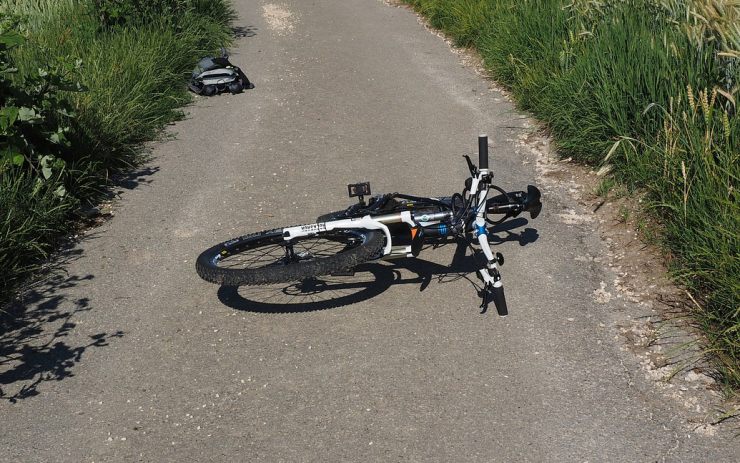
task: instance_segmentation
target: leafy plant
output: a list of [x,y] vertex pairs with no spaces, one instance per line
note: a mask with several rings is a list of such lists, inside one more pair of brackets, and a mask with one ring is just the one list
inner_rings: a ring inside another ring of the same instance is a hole
[[101,25],[105,27],[121,27],[127,25],[139,25],[156,22],[167,21],[176,23],[190,14],[206,17],[221,24],[227,24],[235,18],[235,13],[228,3],[219,0],[93,0],[94,10],[98,15]]
[[[17,18],[0,14],[0,87],[1,103],[0,112],[0,172],[12,167],[29,169],[38,173],[38,181],[50,180],[55,172],[64,170],[64,156],[70,145],[67,135],[70,131],[74,112],[63,92],[81,91],[82,87],[72,80],[81,65],[81,61],[64,58],[56,58],[44,67],[38,67],[34,73],[10,79],[16,72],[11,59],[11,50],[25,42],[25,37],[20,33]],[[57,190],[60,197],[66,193],[61,185]]]
[[99,16],[101,24],[106,27],[129,25],[145,22],[149,22],[163,18],[172,18],[182,14],[189,8],[189,2],[186,0],[94,0],[94,6]]
[[4,274],[0,281],[0,302],[6,300],[24,279],[36,270],[61,237],[74,228],[80,204],[91,204],[101,197],[112,174],[129,168],[139,162],[141,144],[155,138],[166,124],[181,117],[180,107],[190,101],[184,79],[199,58],[228,44],[231,37],[229,22],[235,14],[226,0],[150,1],[44,0],[0,0],[0,266]]

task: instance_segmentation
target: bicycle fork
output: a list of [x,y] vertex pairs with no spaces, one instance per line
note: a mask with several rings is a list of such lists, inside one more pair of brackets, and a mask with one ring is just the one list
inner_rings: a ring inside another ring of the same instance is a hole
[[508,312],[501,275],[498,269],[498,265],[503,265],[503,256],[499,253],[493,254],[488,239],[487,231],[485,225],[485,219],[477,217],[475,223],[478,243],[487,261],[486,266],[478,270],[478,272],[484,285],[481,296],[483,300],[481,304],[482,314],[486,311],[490,301],[493,300],[494,304],[499,315],[504,316],[508,315]]
[[[490,301],[492,300],[500,317],[508,315],[508,311],[501,276],[498,270],[498,265],[503,265],[503,257],[499,252],[494,256],[489,244],[486,223],[486,208],[489,185],[491,178],[488,167],[488,137],[482,134],[479,138],[479,169],[477,173],[472,179],[472,183],[469,190],[470,194],[478,194],[478,200],[476,206],[476,213],[473,232],[476,236],[479,245],[488,263],[482,268],[477,271],[483,283],[481,313],[486,312]],[[478,188],[482,182],[483,186],[478,193]]]

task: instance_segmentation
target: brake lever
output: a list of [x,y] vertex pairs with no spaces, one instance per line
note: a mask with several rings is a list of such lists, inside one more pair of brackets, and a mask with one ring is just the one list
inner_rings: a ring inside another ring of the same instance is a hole
[[489,300],[489,295],[488,284],[487,282],[481,290],[480,289],[479,295],[482,299],[481,305],[478,307],[481,309],[480,314],[484,314],[487,312],[488,308]]
[[463,155],[466,161],[471,174],[471,176],[475,176],[477,172],[477,168],[473,163],[468,155]]

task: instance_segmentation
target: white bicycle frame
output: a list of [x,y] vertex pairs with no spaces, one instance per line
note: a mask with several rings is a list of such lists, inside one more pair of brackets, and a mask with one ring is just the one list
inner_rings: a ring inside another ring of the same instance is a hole
[[[368,215],[358,218],[344,219],[284,228],[283,235],[285,241],[307,236],[311,236],[321,232],[339,229],[360,229],[381,230],[385,234],[386,242],[383,251],[383,258],[402,257],[412,257],[411,246],[405,246],[399,250],[393,249],[392,236],[387,224],[400,223],[405,223],[412,227],[433,225],[451,217],[451,212],[443,212],[422,214],[418,217],[410,211],[403,212],[372,216]],[[476,212],[473,232],[476,239],[487,260],[486,266],[478,271],[485,283],[489,283],[497,288],[503,286],[497,270],[497,262],[489,245],[486,224],[486,203],[489,191],[489,184],[486,180],[489,175],[489,170],[485,168],[479,170],[472,178],[468,194],[476,199],[473,205]]]

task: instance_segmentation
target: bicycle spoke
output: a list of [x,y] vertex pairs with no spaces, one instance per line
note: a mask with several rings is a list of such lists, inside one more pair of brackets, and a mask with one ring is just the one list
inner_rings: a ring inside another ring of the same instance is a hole
[[[241,253],[226,257],[222,262],[227,262],[229,263],[222,265],[227,268],[233,268],[237,266],[244,268],[255,268],[254,264],[267,260],[270,263],[274,262],[278,257],[273,254],[276,250],[280,249],[280,254],[282,257],[282,246],[278,245],[273,245],[264,249],[257,248],[251,251],[259,253],[250,259],[246,253]],[[266,257],[268,259],[262,259]]]
[[359,241],[353,240],[341,234],[326,236],[313,236],[297,238],[289,243],[278,237],[278,242],[268,242],[240,252],[225,256],[218,261],[219,266],[226,269],[252,269],[261,268],[273,265],[284,265],[305,260],[330,257],[338,254],[358,245]]

